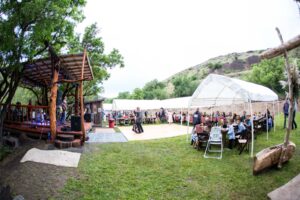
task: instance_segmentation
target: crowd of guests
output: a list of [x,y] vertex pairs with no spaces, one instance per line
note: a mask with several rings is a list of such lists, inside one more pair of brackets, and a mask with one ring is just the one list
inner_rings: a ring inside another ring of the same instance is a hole
[[[193,114],[193,125],[191,141],[191,145],[196,144],[199,136],[196,130],[196,125],[205,126],[206,128],[206,132],[209,133],[212,126],[217,126],[221,127],[221,131],[227,133],[228,143],[228,148],[232,150],[234,142],[237,138],[243,138],[247,137],[247,131],[250,132],[252,127],[252,123],[251,116],[247,114],[245,110],[239,115],[235,113],[230,112],[227,114],[224,112],[220,113],[219,111],[213,112],[210,116],[205,113],[201,114],[198,107]],[[257,120],[262,119],[266,124],[265,129],[270,130],[273,126],[273,117],[268,109],[265,114],[258,113],[254,113],[253,120]]]

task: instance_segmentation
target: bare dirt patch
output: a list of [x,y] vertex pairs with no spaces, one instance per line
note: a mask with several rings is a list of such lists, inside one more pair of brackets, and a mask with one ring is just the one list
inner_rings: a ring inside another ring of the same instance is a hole
[[40,199],[59,198],[59,192],[63,187],[67,180],[71,177],[78,177],[77,168],[60,167],[52,165],[39,163],[30,162],[20,163],[20,161],[24,155],[29,149],[34,147],[41,149],[54,149],[54,147],[45,143],[45,141],[39,140],[26,139],[21,146],[8,156],[2,161],[0,163],[0,185],[10,185],[13,196],[20,195],[29,200]]

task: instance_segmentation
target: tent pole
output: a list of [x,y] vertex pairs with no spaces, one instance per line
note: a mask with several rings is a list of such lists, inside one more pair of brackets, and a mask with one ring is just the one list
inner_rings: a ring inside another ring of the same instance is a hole
[[253,157],[254,147],[254,129],[253,125],[254,127],[253,122],[253,117],[252,102],[250,98],[250,107],[251,121],[251,157]]
[[273,114],[274,118],[273,121],[274,133],[275,131],[275,104],[273,100],[273,112],[274,116]]
[[186,118],[187,120],[187,136],[186,139],[188,143],[189,129],[189,115],[190,107],[188,107],[188,110]]
[[181,108],[180,117],[181,125],[182,127],[182,113],[183,109]]
[[277,119],[280,115],[279,106],[279,100],[277,100]]
[[268,133],[269,135],[268,128],[268,111],[267,113],[268,109],[268,106],[266,102],[266,120],[267,134],[267,141],[268,139]]

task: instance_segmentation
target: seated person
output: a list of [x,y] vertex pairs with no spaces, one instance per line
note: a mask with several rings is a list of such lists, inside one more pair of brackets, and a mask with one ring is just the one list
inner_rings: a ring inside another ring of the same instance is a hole
[[232,149],[233,148],[233,144],[235,139],[235,134],[233,124],[233,120],[230,120],[229,122],[228,133],[227,133],[229,141],[228,146],[229,149]]
[[191,138],[191,145],[195,145],[197,143],[198,139],[197,132],[196,134],[195,128],[192,129]]
[[238,128],[236,135],[244,136],[246,132],[246,128],[243,123],[240,119],[237,120]]
[[273,121],[272,117],[269,117],[268,120],[268,130],[270,130],[273,126]]
[[244,123],[244,124],[246,128],[250,128],[251,126],[251,120],[249,115],[248,115],[245,120]]
[[21,108],[21,104],[22,103],[18,102],[17,101],[15,109],[13,111],[13,121],[21,121],[22,123],[23,119],[23,113]]

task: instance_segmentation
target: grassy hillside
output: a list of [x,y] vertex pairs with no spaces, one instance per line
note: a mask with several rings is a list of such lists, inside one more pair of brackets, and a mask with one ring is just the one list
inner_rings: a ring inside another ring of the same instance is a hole
[[170,83],[172,79],[174,79],[178,76],[186,75],[189,76],[196,75],[197,79],[201,80],[206,77],[209,73],[224,74],[225,74],[232,77],[239,76],[244,73],[251,69],[250,68],[251,64],[257,63],[260,61],[259,56],[259,54],[264,50],[256,50],[254,51],[250,51],[239,53],[231,53],[226,55],[222,55],[214,58],[212,58],[202,63],[192,67],[186,69],[176,74],[175,74],[166,80],[165,82]]
[[232,77],[242,78],[244,74],[248,73],[252,64],[258,63],[260,61],[259,54],[264,50],[257,50],[253,51],[249,51],[240,53],[231,53],[226,55],[222,55],[208,60],[202,63],[192,67],[186,69],[180,72],[173,75],[164,81],[167,87],[167,92],[171,97],[174,92],[174,86],[172,82],[175,79],[183,76],[194,77],[194,81],[198,85],[208,74],[213,73],[225,75]]
[[[260,58],[259,55],[265,50],[253,50],[255,51],[250,51],[239,53],[231,53],[226,55],[222,55],[208,60],[202,63],[192,67],[190,67],[180,72],[173,75],[164,81],[167,86],[167,93],[171,95],[173,94],[174,90],[173,80],[183,76],[191,77],[198,85],[208,74],[212,73],[224,75],[241,79],[244,79],[245,75],[251,72],[251,65],[255,64],[260,62]],[[289,58],[293,59],[297,58],[298,61],[300,58],[300,48],[297,48],[289,52]]]

